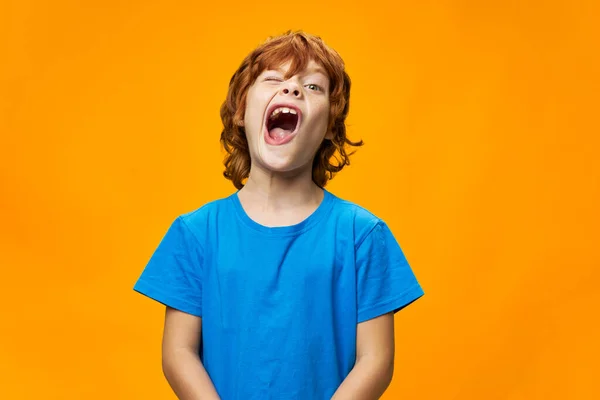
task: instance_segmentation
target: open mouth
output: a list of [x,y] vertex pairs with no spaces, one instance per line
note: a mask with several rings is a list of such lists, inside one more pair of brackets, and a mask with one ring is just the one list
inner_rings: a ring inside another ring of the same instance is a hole
[[295,107],[287,106],[278,106],[271,110],[266,122],[267,135],[269,140],[272,144],[282,144],[289,141],[297,130],[300,120],[300,110]]

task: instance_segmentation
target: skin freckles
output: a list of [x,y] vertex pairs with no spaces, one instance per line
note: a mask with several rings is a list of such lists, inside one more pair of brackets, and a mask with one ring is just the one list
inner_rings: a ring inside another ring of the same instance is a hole
[[[289,61],[278,69],[262,71],[248,91],[244,119],[244,125],[249,147],[251,162],[251,171],[269,175],[277,175],[291,177],[310,173],[312,169],[312,162],[318,148],[325,138],[331,138],[331,134],[327,130],[330,107],[329,94],[329,78],[315,61],[311,61],[304,71],[285,80],[284,76],[290,65]],[[272,145],[267,143],[264,138],[266,115],[267,110],[272,104],[285,103],[296,105],[301,111],[302,115],[301,123],[296,135],[290,142],[282,145]]]

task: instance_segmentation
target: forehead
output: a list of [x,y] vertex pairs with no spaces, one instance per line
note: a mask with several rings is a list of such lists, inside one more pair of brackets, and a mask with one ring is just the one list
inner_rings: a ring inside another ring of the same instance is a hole
[[278,71],[289,77],[295,74],[300,74],[304,75],[313,74],[320,74],[329,80],[329,75],[323,66],[319,63],[312,59],[305,63],[304,69],[302,69],[302,65],[300,63],[294,62],[295,60],[290,59],[277,63],[273,63],[267,64],[262,72],[263,73],[267,71]]

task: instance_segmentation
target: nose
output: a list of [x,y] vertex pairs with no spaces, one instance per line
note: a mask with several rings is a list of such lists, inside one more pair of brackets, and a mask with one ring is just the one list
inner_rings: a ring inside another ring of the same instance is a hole
[[298,84],[294,81],[288,80],[282,85],[281,92],[282,94],[287,95],[291,93],[293,97],[299,97],[301,94],[300,88]]

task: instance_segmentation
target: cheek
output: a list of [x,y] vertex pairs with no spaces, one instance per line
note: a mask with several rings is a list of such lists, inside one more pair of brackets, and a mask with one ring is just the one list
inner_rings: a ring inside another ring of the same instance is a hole
[[320,124],[324,124],[327,125],[330,117],[330,104],[328,100],[325,100],[319,104],[318,108],[318,112],[319,120]]
[[264,93],[257,93],[253,91],[249,91],[247,98],[245,112],[245,122],[247,127],[251,127],[255,129],[259,129],[263,122],[263,116],[266,105],[268,102],[268,96]]

